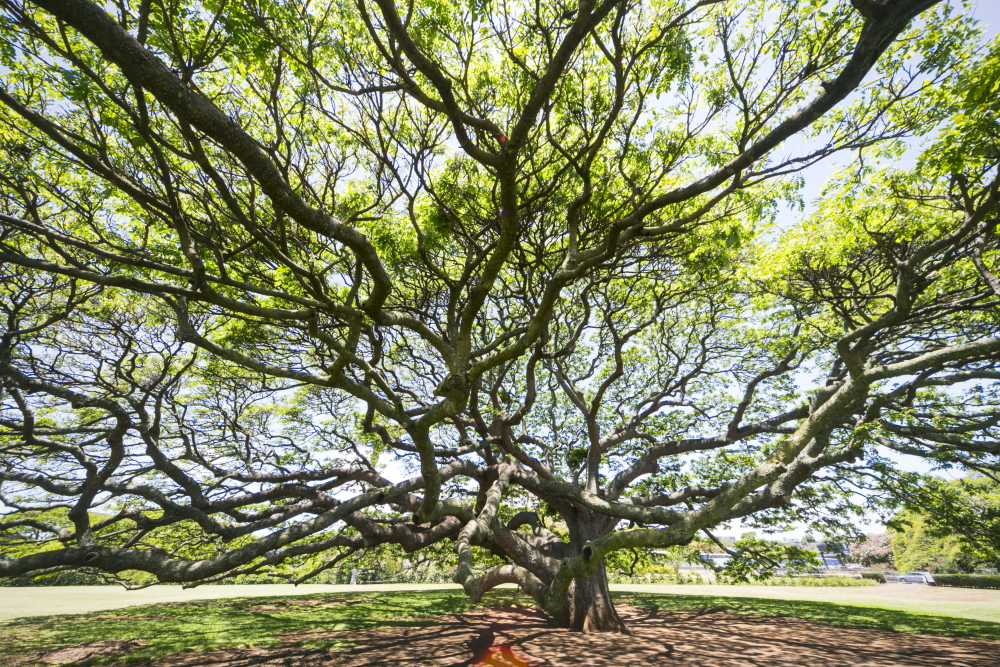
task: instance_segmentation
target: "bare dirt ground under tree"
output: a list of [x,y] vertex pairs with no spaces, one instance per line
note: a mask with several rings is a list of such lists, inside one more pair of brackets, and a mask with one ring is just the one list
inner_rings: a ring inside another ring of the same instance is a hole
[[[295,633],[287,636],[287,645],[280,647],[177,654],[146,664],[150,667],[471,667],[477,665],[496,667],[575,667],[664,665],[669,666],[742,667],[758,665],[772,667],[855,667],[873,665],[936,667],[997,667],[1000,663],[1000,642],[984,640],[904,634],[865,629],[834,627],[791,618],[765,618],[731,614],[711,608],[697,611],[648,611],[621,605],[620,610],[633,635],[593,634],[585,635],[549,626],[544,616],[530,609],[503,609],[442,617],[439,624],[421,627]],[[329,651],[307,647],[335,640],[353,643],[351,648]]]

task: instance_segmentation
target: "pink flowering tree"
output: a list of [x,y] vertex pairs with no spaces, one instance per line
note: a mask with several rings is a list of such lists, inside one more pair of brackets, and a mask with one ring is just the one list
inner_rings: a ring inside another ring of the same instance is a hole
[[851,545],[851,553],[854,560],[862,565],[870,566],[876,563],[884,563],[893,564],[892,540],[890,533],[870,534]]

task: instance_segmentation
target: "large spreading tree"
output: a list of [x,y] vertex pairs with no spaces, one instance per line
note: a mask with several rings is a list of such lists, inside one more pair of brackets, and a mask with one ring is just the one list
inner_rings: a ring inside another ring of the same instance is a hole
[[[453,577],[474,599],[501,583],[516,583],[552,616],[583,632],[625,630],[609,599],[603,559],[616,551],[679,546],[725,522],[843,515],[899,479],[885,451],[996,474],[1000,344],[997,208],[997,53],[980,45],[976,24],[937,0],[603,0],[516,2],[501,0],[139,0],[2,0],[0,14],[0,388],[0,578],[80,570],[195,585],[251,572],[302,581],[365,550],[394,544],[409,552],[450,543],[458,557]],[[792,225],[803,174],[825,159],[842,169],[822,200]],[[933,130],[928,151],[914,160],[915,136]]]

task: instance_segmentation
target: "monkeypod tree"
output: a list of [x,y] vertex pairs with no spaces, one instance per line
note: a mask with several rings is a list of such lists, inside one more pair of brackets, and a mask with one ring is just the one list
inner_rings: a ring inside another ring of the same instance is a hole
[[[613,552],[680,545],[726,521],[818,511],[846,479],[864,480],[886,448],[988,472],[997,469],[995,382],[1000,351],[995,225],[997,147],[992,100],[969,92],[996,72],[972,22],[933,0],[546,2],[172,0],[95,4],[89,0],[2,0],[0,98],[0,308],[1,578],[78,570],[194,585],[244,574],[272,574],[298,583],[369,548],[455,549],[454,577],[475,600],[497,584],[515,582],[554,618],[579,631],[626,631],[609,599],[603,559]],[[847,166],[836,187],[799,227],[770,227],[779,208],[795,203],[801,170],[832,156]],[[903,152],[906,139],[936,126],[949,129],[913,172],[879,170]]]

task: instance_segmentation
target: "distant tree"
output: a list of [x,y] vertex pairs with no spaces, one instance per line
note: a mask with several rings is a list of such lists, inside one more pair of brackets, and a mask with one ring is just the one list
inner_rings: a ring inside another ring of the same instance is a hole
[[876,564],[886,564],[893,567],[894,559],[892,544],[892,536],[889,532],[879,534],[870,534],[855,542],[850,549],[852,559],[861,565],[870,566]]
[[989,476],[979,474],[958,480],[925,479],[922,484],[912,484],[903,488],[905,495],[902,499],[908,509],[895,516],[889,523],[897,532],[893,540],[893,549],[901,568],[912,569],[924,568],[944,572],[970,572],[980,566],[1000,570],[1000,483]]
[[892,539],[894,561],[899,571],[924,571],[946,573],[960,573],[972,571],[972,563],[963,553],[957,539],[952,536],[939,536],[930,531],[925,517],[910,513],[904,513],[897,517],[899,529]]
[[[970,469],[997,471],[1000,364],[997,97],[995,52],[984,52],[975,23],[936,0],[769,0],[466,2],[438,0],[205,1],[1,0],[0,58],[0,532],[36,530],[46,537],[0,561],[0,578],[91,568],[128,582],[151,580],[195,585],[250,574],[300,582],[361,558],[386,565],[379,548],[453,550],[454,578],[474,600],[501,583],[515,583],[562,624],[583,631],[624,631],[608,594],[604,562],[609,553],[671,548],[736,519],[764,527],[851,521],[859,488],[871,497],[887,493],[897,477],[878,453],[885,448]],[[845,166],[813,213],[795,225],[773,227],[777,212],[799,203],[800,171],[830,157]],[[943,131],[912,170],[898,165],[910,139],[935,127]],[[769,543],[747,545],[747,557],[775,558]],[[69,527],[40,517],[64,509]]]

